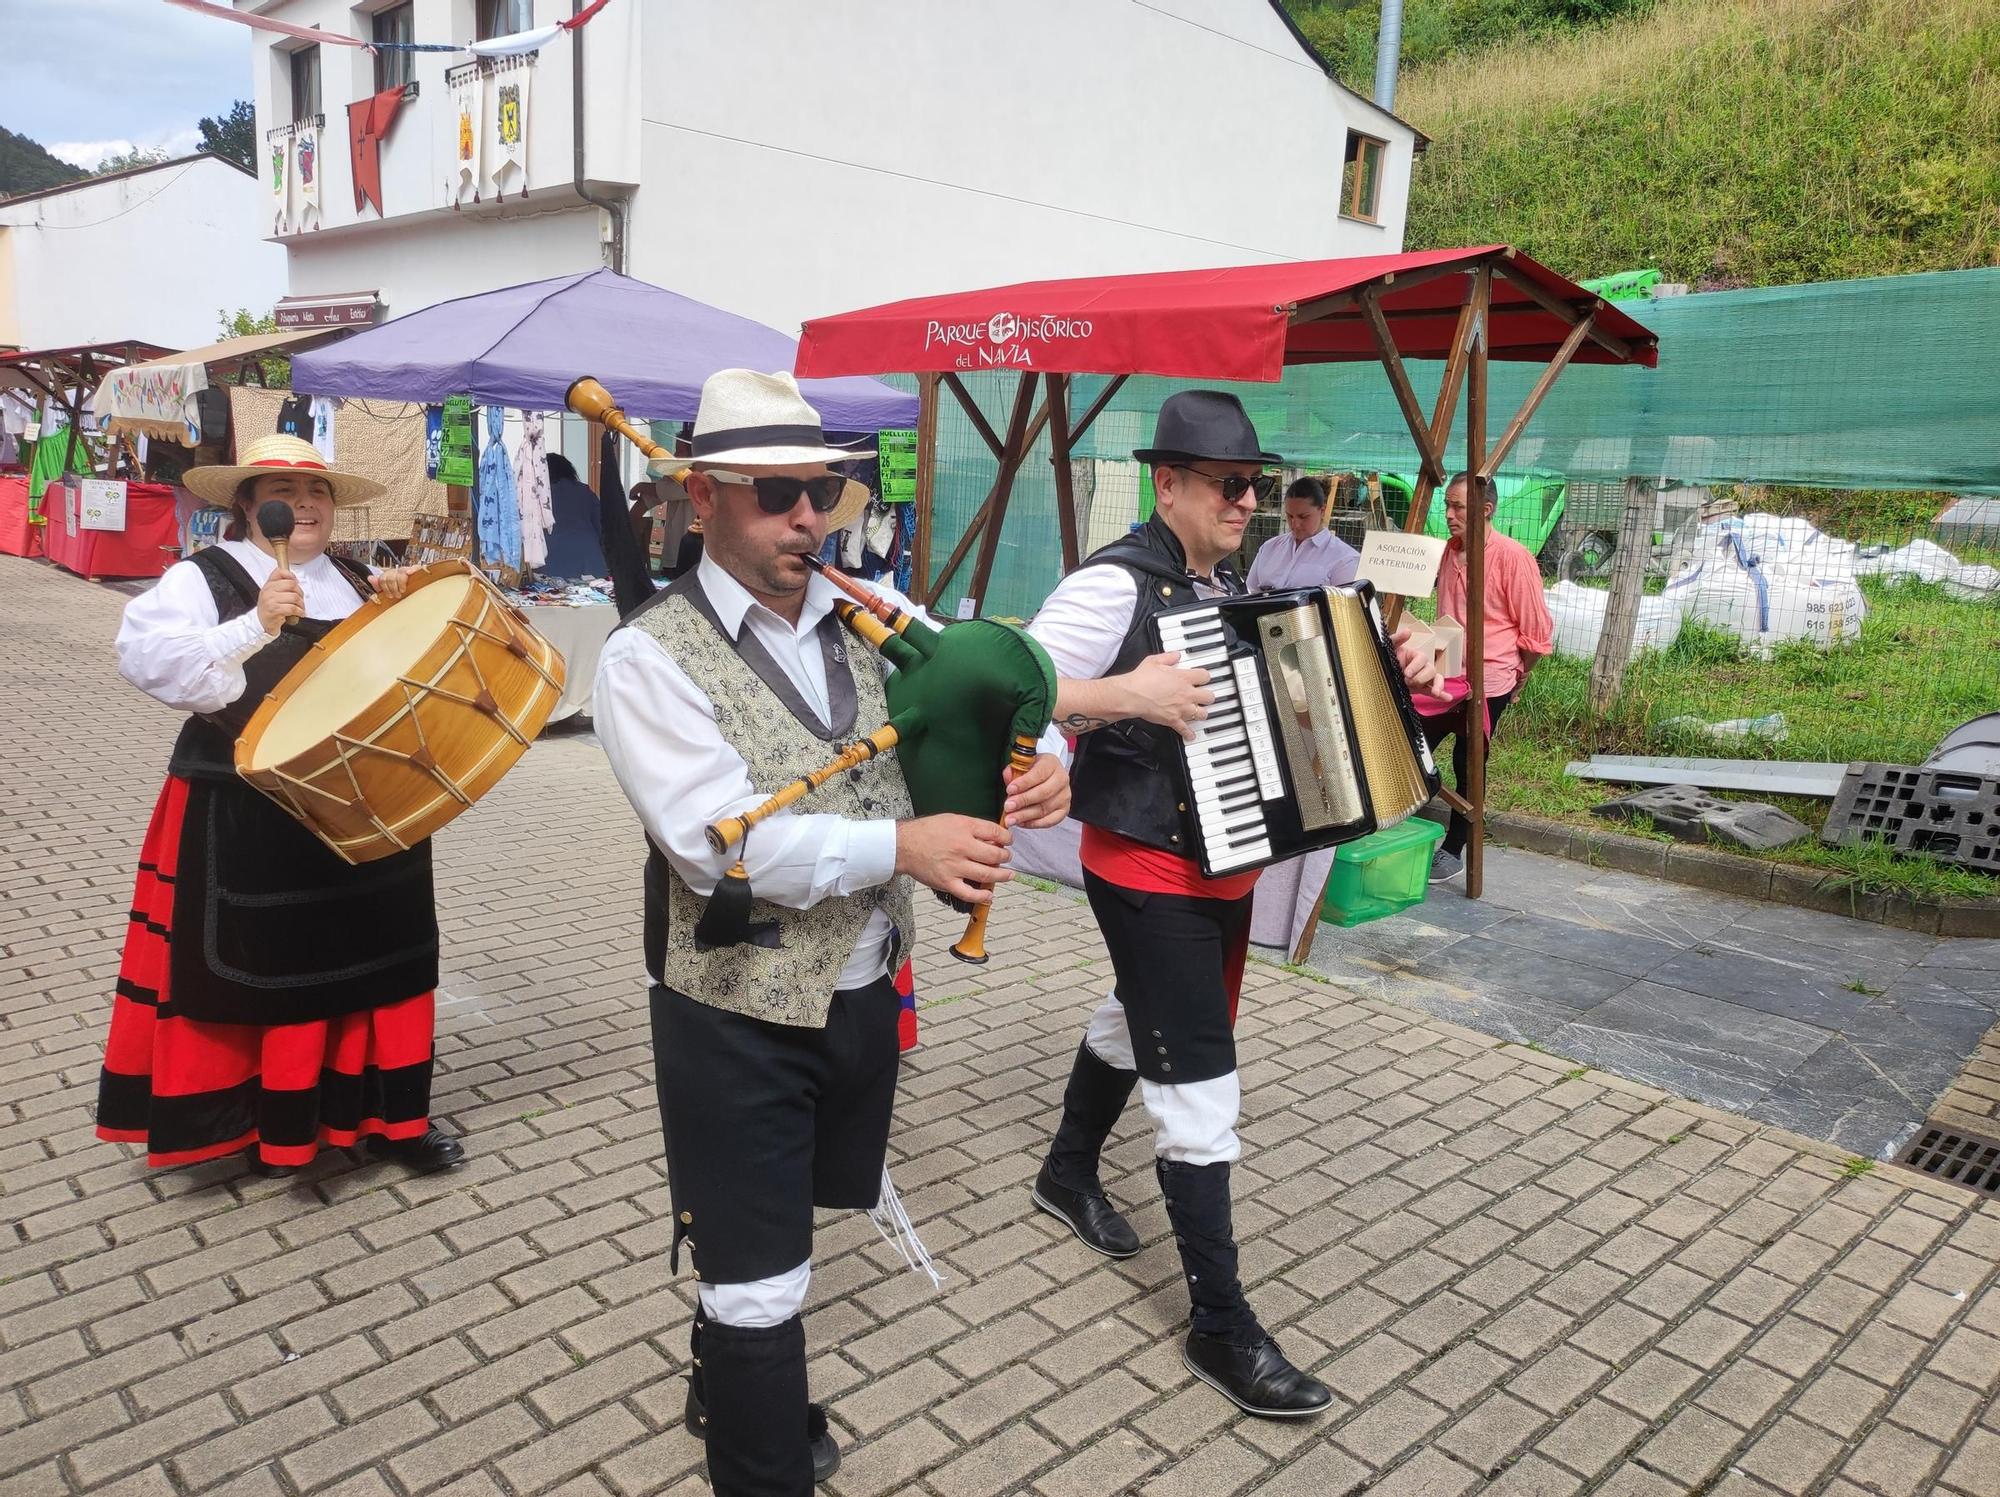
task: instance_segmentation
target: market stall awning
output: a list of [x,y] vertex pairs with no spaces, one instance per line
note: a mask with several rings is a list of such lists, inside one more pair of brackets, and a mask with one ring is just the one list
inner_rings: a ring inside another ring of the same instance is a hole
[[193,402],[208,385],[207,369],[217,366],[227,366],[282,349],[295,349],[327,340],[338,332],[322,328],[306,328],[238,337],[116,369],[97,388],[88,408],[113,435],[138,435],[196,445],[201,437]]
[[[632,278],[601,269],[468,296],[418,311],[293,360],[293,385],[304,393],[436,403],[455,395],[470,395],[478,404],[560,412],[571,383],[586,375],[598,378],[632,419],[689,420],[696,414],[702,381],[722,367],[790,370],[798,353],[794,340],[769,327]],[[832,431],[859,432],[914,425],[918,400],[871,378],[808,381],[805,392]]]
[[0,385],[29,390],[67,403],[75,386],[94,389],[109,371],[126,364],[167,355],[173,351],[140,339],[37,350],[0,351]]
[[1037,282],[918,298],[806,322],[796,369],[803,378],[890,372],[931,373],[1013,370],[1055,374],[1141,374],[1215,380],[1278,381],[1286,364],[1379,359],[1378,314],[1403,359],[1443,359],[1453,346],[1468,277],[1492,268],[1488,357],[1547,362],[1564,347],[1579,312],[1595,312],[1592,335],[1572,356],[1578,362],[1656,364],[1656,340],[1643,326],[1602,299],[1506,246],[1488,246],[1394,255]]

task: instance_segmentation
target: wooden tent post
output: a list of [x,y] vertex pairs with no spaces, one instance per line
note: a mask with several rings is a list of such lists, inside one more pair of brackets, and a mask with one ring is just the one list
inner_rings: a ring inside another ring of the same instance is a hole
[[939,376],[934,372],[918,375],[920,408],[917,430],[916,472],[914,490],[915,523],[911,546],[912,598],[926,606],[932,599],[929,570],[934,507]]
[[[1461,734],[1467,750],[1467,783],[1460,789],[1467,803],[1469,835],[1465,850],[1466,897],[1477,900],[1482,892],[1487,730],[1484,661],[1485,604],[1485,515],[1476,491],[1468,494],[1465,555],[1467,586],[1466,659],[1469,686]],[[1466,472],[1482,475],[1486,458],[1487,366],[1490,334],[1491,266],[1481,266],[1475,276],[1468,366],[1466,373]]]
[[[982,611],[1014,481],[1033,439],[1025,437],[1039,375],[1025,370],[1019,377],[1013,411],[995,485],[989,503],[991,508],[981,540],[969,591],[975,614]],[[1042,409],[1045,420],[1050,407],[1046,401]]]
[[1069,428],[1069,376],[1052,374],[1046,378],[1050,428],[1051,454],[1061,555],[1061,574],[1065,576],[1080,564],[1078,528],[1071,467],[1071,434]]
[[[937,574],[930,601],[935,601],[975,543],[981,539],[997,507],[1005,507],[1005,490],[1011,488],[1012,477],[1003,458],[1000,468],[1000,475]],[[1044,400],[1018,444],[996,442],[996,452],[1004,453],[1019,447],[1014,460],[1016,467],[1039,437],[1049,418],[1048,404]]]

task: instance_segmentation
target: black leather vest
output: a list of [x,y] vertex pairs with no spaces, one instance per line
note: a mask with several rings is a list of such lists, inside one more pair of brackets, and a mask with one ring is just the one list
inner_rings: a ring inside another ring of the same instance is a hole
[[[1081,736],[1071,770],[1072,814],[1079,821],[1192,860],[1195,846],[1179,735],[1167,728],[1136,718],[1114,723]],[[1147,625],[1157,613],[1199,600],[1181,543],[1156,513],[1144,527],[1095,551],[1082,565],[1118,565],[1133,575],[1139,588],[1132,620],[1117,656],[1104,675],[1128,673],[1154,651]],[[1241,581],[1225,566],[1217,566],[1214,581],[1224,593],[1241,593]]]
[[[243,661],[246,689],[238,699],[213,713],[190,716],[178,735],[168,765],[169,772],[182,778],[236,781],[233,746],[257,708],[278,683],[334,625],[334,621],[309,619],[289,620],[277,638]],[[255,609],[260,589],[240,563],[218,547],[196,552],[187,559],[203,573],[216,606],[219,624]],[[374,590],[366,571],[340,557],[328,557],[364,599]]]

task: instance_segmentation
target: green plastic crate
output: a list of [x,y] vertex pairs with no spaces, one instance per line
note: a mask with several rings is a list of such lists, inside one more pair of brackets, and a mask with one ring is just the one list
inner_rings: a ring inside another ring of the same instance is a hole
[[1400,912],[1424,901],[1432,858],[1445,833],[1444,825],[1414,815],[1403,822],[1338,847],[1322,902],[1321,921],[1345,928]]

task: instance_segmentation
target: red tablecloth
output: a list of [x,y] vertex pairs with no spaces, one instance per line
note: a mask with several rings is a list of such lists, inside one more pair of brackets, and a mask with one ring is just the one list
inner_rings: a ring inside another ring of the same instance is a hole
[[28,479],[24,476],[0,477],[0,554],[31,556],[40,554],[39,527],[30,526],[28,516]]
[[174,490],[170,485],[132,482],[127,489],[126,528],[121,532],[80,529],[72,533],[67,529],[64,497],[61,487],[53,483],[43,497],[43,512],[47,519],[42,543],[49,558],[77,575],[93,579],[105,577],[138,578],[159,577],[177,558],[180,535]]

